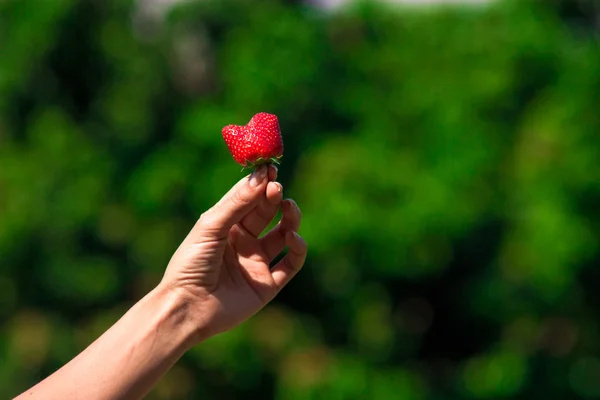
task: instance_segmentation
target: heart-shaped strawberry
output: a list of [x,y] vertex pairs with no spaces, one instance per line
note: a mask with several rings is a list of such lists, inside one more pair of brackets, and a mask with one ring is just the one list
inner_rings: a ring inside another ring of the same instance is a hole
[[248,168],[255,168],[260,165],[268,163],[279,163],[279,159],[283,156],[283,142],[277,117],[275,115],[262,112],[253,116],[249,123],[245,126],[231,125],[225,126],[222,130],[222,135],[228,148],[234,159],[239,164]]

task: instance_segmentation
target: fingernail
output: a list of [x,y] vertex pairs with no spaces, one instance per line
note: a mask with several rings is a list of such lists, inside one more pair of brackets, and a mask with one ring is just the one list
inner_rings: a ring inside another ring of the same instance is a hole
[[257,187],[263,182],[267,175],[267,168],[264,164],[257,169],[253,172],[250,178],[250,186],[255,187]]
[[281,184],[278,182],[276,184],[278,191],[278,192],[282,192],[283,189]]

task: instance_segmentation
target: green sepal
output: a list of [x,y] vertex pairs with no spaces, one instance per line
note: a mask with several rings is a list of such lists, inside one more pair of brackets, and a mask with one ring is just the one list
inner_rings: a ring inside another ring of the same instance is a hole
[[246,165],[242,168],[241,172],[243,172],[248,169],[249,170],[254,171],[260,166],[264,164],[273,164],[280,165],[280,159],[284,156],[278,156],[280,157],[276,157],[266,158],[268,159],[259,158],[254,162],[253,163],[248,161]]

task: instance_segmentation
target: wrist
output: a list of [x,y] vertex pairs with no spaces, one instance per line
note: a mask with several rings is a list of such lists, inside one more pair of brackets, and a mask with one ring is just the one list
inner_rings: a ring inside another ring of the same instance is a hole
[[160,314],[161,316],[159,324],[165,325],[181,343],[187,350],[207,339],[211,336],[210,332],[210,328],[200,313],[199,307],[197,307],[197,301],[184,293],[180,290],[161,283],[148,295],[153,299],[156,304],[157,310],[161,310]]

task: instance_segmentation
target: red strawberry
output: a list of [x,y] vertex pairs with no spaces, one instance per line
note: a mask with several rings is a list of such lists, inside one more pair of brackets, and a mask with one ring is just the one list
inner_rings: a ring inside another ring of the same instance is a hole
[[275,115],[262,112],[255,115],[246,126],[231,125],[225,126],[222,130],[222,135],[232,156],[236,162],[245,167],[256,167],[262,164],[269,163],[278,163],[283,154],[283,142],[277,117]]

